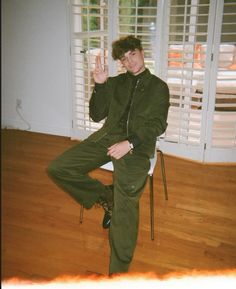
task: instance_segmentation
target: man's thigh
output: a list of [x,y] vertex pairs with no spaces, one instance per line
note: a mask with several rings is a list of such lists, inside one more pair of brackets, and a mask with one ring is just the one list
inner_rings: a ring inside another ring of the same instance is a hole
[[150,166],[150,162],[149,158],[142,156],[132,154],[128,154],[119,160],[113,160],[114,168],[114,185],[119,187],[119,192],[131,197],[139,196],[146,182],[147,177]]
[[59,169],[66,170],[68,169],[72,171],[74,170],[79,173],[86,174],[92,170],[97,168],[109,161],[110,161],[110,157],[107,154],[107,149],[103,146],[97,143],[85,140],[75,145],[56,158],[53,162],[55,166]]

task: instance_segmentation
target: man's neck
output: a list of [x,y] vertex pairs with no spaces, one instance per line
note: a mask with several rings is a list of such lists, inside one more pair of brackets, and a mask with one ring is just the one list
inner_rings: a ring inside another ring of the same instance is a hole
[[135,74],[133,75],[137,76],[139,75],[146,70],[145,66],[144,66]]
[[146,69],[145,66],[143,70],[142,68],[142,71],[138,72],[140,73],[134,74],[128,71],[129,75],[133,78],[138,79],[139,78],[145,73]]

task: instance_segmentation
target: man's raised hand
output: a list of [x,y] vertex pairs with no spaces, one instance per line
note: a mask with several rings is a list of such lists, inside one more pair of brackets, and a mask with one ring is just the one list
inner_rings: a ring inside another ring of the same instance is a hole
[[103,69],[101,61],[101,57],[99,54],[97,57],[96,55],[95,64],[95,68],[93,72],[93,77],[95,82],[100,84],[105,83],[108,77],[108,71],[106,67],[104,68]]

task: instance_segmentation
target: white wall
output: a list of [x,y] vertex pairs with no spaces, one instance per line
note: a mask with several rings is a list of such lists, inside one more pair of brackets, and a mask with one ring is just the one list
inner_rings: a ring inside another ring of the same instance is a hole
[[22,104],[22,109],[20,110],[24,119],[30,124],[30,130],[33,131],[66,136],[70,136],[71,124],[71,99],[70,76],[69,39],[68,25],[67,0],[2,0],[2,127],[28,129],[28,126],[19,116],[16,111],[16,100],[21,98]]

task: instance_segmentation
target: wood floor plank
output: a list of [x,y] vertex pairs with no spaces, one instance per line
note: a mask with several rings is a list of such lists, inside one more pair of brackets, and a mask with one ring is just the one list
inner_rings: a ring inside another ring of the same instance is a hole
[[[80,205],[54,184],[47,175],[46,169],[50,161],[77,142],[69,139],[70,138],[16,130],[2,130],[2,279],[13,277],[36,279],[49,279],[64,275],[86,275],[93,271],[99,274],[108,274],[109,250],[108,231],[101,228],[103,213],[101,208],[95,207],[84,212],[84,222],[80,225],[79,220]],[[147,185],[140,201],[140,223],[139,234],[134,258],[129,272],[154,272],[161,275],[173,272],[185,272],[191,270],[222,270],[236,268],[236,165],[213,165],[203,164],[165,155],[165,161],[169,196],[169,200],[165,201],[159,164],[155,169],[154,178],[155,202],[155,241],[150,241],[149,208],[149,190]],[[112,180],[111,173],[98,169],[90,174],[108,185]]]

